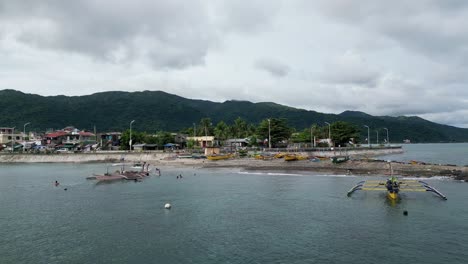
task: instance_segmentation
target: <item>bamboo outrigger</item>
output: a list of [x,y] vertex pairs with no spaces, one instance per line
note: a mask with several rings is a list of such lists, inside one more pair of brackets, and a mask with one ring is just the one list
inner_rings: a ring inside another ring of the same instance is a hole
[[350,196],[356,191],[360,190],[365,191],[387,191],[387,197],[392,200],[399,199],[399,195],[400,191],[409,192],[433,192],[441,198],[447,201],[447,197],[424,181],[416,180],[406,180],[398,181],[396,177],[392,177],[386,181],[380,181],[374,180],[366,181],[362,181],[348,191],[347,195]]

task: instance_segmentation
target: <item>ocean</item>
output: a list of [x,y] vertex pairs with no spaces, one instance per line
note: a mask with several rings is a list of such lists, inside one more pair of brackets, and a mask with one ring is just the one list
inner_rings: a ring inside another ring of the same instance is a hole
[[435,143],[431,144],[403,144],[402,146],[404,153],[402,154],[397,154],[382,156],[378,158],[399,161],[408,162],[412,160],[421,161],[428,163],[439,164],[450,164],[454,165],[463,166],[468,165],[468,143]]
[[[302,173],[291,173],[243,172],[239,170],[161,167],[161,176],[154,175],[139,182],[132,181],[98,184],[85,178],[95,173],[106,172],[106,164],[0,164],[0,263],[264,263],[466,263],[468,252],[465,247],[468,242],[468,184],[443,178],[434,178],[425,180],[449,197],[445,201],[430,193],[402,193],[400,201],[393,203],[386,199],[385,194],[376,192],[362,192],[347,198],[346,193],[358,181],[376,177],[330,176]],[[172,209],[164,209],[165,203],[171,203]],[[61,183],[57,187],[53,184],[56,180]],[[183,175],[183,179],[177,179],[177,175]]]

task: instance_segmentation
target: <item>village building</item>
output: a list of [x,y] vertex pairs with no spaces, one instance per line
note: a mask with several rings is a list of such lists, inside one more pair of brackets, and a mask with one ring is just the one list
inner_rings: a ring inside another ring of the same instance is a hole
[[95,138],[95,134],[85,131],[81,131],[75,128],[71,127],[67,127],[62,130],[60,130],[45,134],[43,138],[43,144],[56,149],[68,150],[72,150],[91,149],[91,145],[96,144]]
[[200,146],[198,147],[204,148],[213,146],[218,145],[216,141],[214,136],[199,136],[197,137],[187,137],[186,140],[189,141],[194,141],[196,146]]

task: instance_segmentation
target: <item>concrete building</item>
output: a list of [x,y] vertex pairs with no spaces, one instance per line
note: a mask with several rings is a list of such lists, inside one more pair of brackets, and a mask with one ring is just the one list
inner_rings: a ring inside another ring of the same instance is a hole
[[6,144],[11,142],[12,140],[16,142],[22,142],[23,140],[23,133],[15,133],[14,128],[0,127],[0,144]]

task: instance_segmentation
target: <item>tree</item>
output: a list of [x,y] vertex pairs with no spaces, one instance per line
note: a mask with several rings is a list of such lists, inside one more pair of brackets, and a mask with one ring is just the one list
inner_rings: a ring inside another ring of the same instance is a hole
[[266,119],[262,120],[257,129],[257,134],[260,138],[264,139],[268,139],[270,134],[271,140],[271,145],[274,146],[281,142],[288,140],[291,136],[292,130],[291,128],[287,126],[287,121],[284,119],[273,118],[269,121]]
[[213,135],[212,122],[210,118],[203,118],[200,120],[199,127],[198,129],[197,127],[197,135],[202,135],[204,136]]
[[168,143],[174,143],[174,138],[170,132],[167,132],[161,131],[156,134],[157,142],[158,146],[163,146]]
[[227,140],[229,132],[229,128],[227,124],[223,121],[220,121],[216,126],[214,129],[214,133],[215,137],[221,141]]
[[306,128],[302,131],[297,133],[293,133],[291,137],[292,142],[299,143],[304,143],[311,142],[310,140],[311,136],[311,132],[309,128]]
[[344,146],[349,143],[352,138],[356,141],[358,141],[359,140],[360,130],[354,125],[350,123],[342,121],[338,121],[331,124],[331,133],[333,142],[335,142],[335,145],[339,145]]
[[[137,132],[139,131],[132,130],[132,146],[139,143],[145,143],[146,133],[142,132]],[[130,131],[131,130],[127,130],[122,133],[120,143],[121,144],[120,147],[121,149],[128,150],[129,149]]]
[[232,126],[231,132],[234,137],[238,138],[242,138],[247,136],[248,134],[248,126],[246,122],[246,121],[239,117],[234,121],[234,123]]

